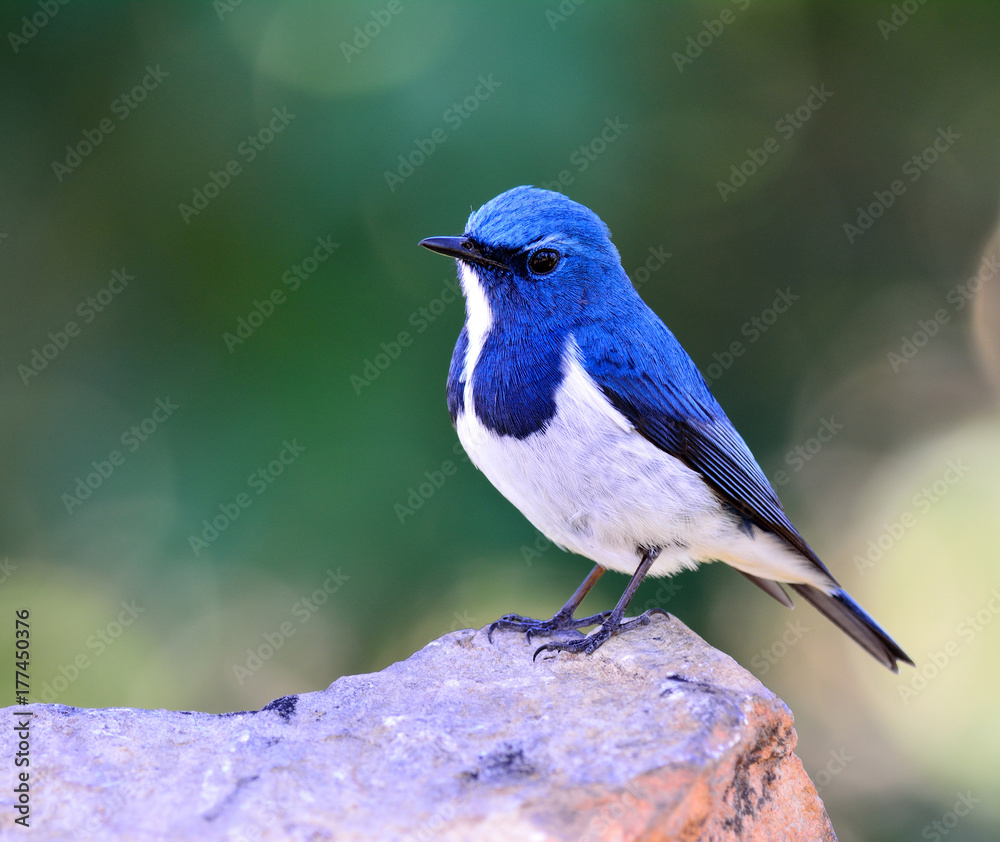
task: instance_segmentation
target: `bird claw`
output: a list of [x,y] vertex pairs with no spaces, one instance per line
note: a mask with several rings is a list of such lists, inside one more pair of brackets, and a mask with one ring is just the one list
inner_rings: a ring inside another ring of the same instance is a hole
[[613,624],[603,624],[597,629],[586,636],[578,639],[551,642],[538,647],[533,656],[533,660],[537,659],[539,654],[546,651],[557,652],[563,651],[575,654],[582,652],[589,655],[593,653],[612,637],[641,626],[647,625],[652,615],[659,614],[670,617],[667,611],[661,608],[652,608],[638,617]]
[[549,620],[543,621],[514,614],[505,615],[490,625],[487,635],[490,643],[495,629],[524,631],[529,644],[533,635],[548,636],[564,631],[575,630],[584,627],[600,624],[606,621],[611,612],[607,611],[601,613],[582,618],[575,618],[566,614],[558,613]]

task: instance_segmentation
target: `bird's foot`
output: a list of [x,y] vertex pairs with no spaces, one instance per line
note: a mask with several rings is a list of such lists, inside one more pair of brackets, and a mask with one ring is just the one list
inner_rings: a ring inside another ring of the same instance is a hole
[[602,623],[610,616],[610,611],[602,612],[585,618],[573,618],[571,614],[560,611],[549,620],[543,621],[514,614],[505,615],[490,625],[488,632],[488,639],[492,644],[492,635],[496,629],[524,631],[529,644],[533,635],[548,636],[561,632],[573,630]]
[[648,624],[653,614],[669,615],[666,611],[660,608],[655,608],[647,611],[638,617],[614,623],[606,622],[587,636],[576,639],[547,643],[538,648],[533,655],[533,660],[537,658],[540,653],[547,651],[557,652],[562,651],[574,653],[583,652],[590,655],[612,637],[635,628]]

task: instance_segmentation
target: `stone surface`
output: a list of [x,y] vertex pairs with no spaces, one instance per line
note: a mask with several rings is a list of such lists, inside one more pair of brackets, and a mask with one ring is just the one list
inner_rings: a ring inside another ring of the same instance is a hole
[[[278,699],[260,711],[220,715],[126,709],[89,710],[56,705],[30,705],[30,836],[35,839],[156,840],[440,840],[460,842],[624,842],[628,840],[831,840],[836,838],[818,795],[793,752],[796,738],[788,708],[729,657],[713,649],[674,618],[654,617],[648,626],[608,642],[592,656],[559,654],[531,660],[533,649],[520,633],[499,632],[489,644],[484,630],[453,632],[378,674],[343,677],[326,690]],[[6,783],[0,792],[0,836],[19,839],[12,790]],[[0,734],[0,755],[9,759],[16,753],[15,708],[7,708]]]

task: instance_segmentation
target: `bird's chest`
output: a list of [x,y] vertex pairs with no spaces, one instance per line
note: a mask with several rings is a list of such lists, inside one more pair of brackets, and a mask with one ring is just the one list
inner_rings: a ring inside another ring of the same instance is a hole
[[567,329],[549,324],[543,319],[536,319],[516,300],[499,297],[491,303],[476,272],[464,264],[460,265],[460,277],[467,302],[467,319],[454,353],[448,379],[449,410],[457,426],[459,415],[475,416],[484,428],[500,436],[522,440],[544,429],[555,413],[555,396],[562,382],[564,358],[571,337]]
[[[552,408],[540,424],[537,419],[542,413],[532,410],[522,418],[515,412],[504,419],[499,430],[494,416],[476,410],[474,381],[464,384],[464,410],[455,420],[460,441],[474,463],[502,493],[542,531],[566,544],[565,532],[585,527],[598,497],[607,498],[606,486],[624,466],[603,464],[609,443],[625,432],[588,400],[591,396],[573,395],[574,378],[564,378],[551,396]],[[533,428],[526,435],[515,435],[503,428]]]
[[541,500],[550,496],[544,489],[566,485],[557,473],[569,460],[578,464],[582,455],[579,441],[565,435],[567,419],[559,413],[560,396],[565,392],[568,337],[528,337],[496,328],[478,336],[475,324],[470,324],[464,350],[460,341],[448,389],[457,400],[455,423],[460,440],[473,462],[503,494],[529,516],[545,507]]
[[[479,368],[486,356],[468,353],[463,377],[452,384],[460,404],[455,420],[458,435],[475,466],[543,533],[559,545],[586,556],[609,568],[632,573],[638,546],[687,546],[706,513],[718,508],[708,487],[695,472],[645,439],[610,402],[584,368],[574,340],[569,335],[560,364],[557,385],[550,392],[551,411],[542,423],[531,422],[531,431],[521,436],[505,432],[490,411],[495,400],[516,407],[519,401],[513,399],[517,383],[509,379],[501,389],[489,390],[479,384],[491,367]],[[684,563],[679,550],[662,552],[657,575],[676,569]],[[490,401],[481,402],[481,394],[490,394]]]
[[637,488],[625,489],[649,472],[648,458],[660,461],[649,445],[610,404],[568,349],[562,362],[559,383],[551,392],[551,412],[544,422],[527,435],[519,436],[501,432],[477,402],[476,375],[463,385],[464,411],[455,419],[459,438],[472,460],[491,482],[541,530],[564,545],[578,550],[586,546],[596,527],[620,520],[619,506],[627,506]]

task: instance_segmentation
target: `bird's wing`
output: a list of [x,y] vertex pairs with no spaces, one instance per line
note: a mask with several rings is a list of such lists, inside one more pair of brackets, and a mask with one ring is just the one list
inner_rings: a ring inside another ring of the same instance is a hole
[[643,319],[642,328],[625,334],[601,331],[584,338],[583,366],[611,403],[647,440],[700,474],[728,505],[752,524],[781,537],[828,576],[833,577],[787,518],[777,497],[749,449],[712,395],[690,358],[659,318],[649,310],[650,319]]
[[[833,590],[829,593],[811,585],[794,583],[790,586],[892,671],[898,672],[897,660],[912,665],[912,660],[839,585],[785,515],[777,497],[748,448],[710,392],[694,363],[659,318],[643,305],[641,313],[633,315],[630,331],[613,330],[594,324],[576,347],[588,349],[581,357],[585,369],[611,403],[646,439],[699,473],[724,501],[749,522],[782,538],[829,577]],[[789,608],[792,601],[777,582],[743,573],[749,579]]]
[[462,410],[464,403],[464,392],[465,388],[464,371],[466,363],[466,357],[468,346],[468,332],[467,327],[463,326],[454,350],[447,379],[447,400],[449,413],[454,426],[458,416]]

